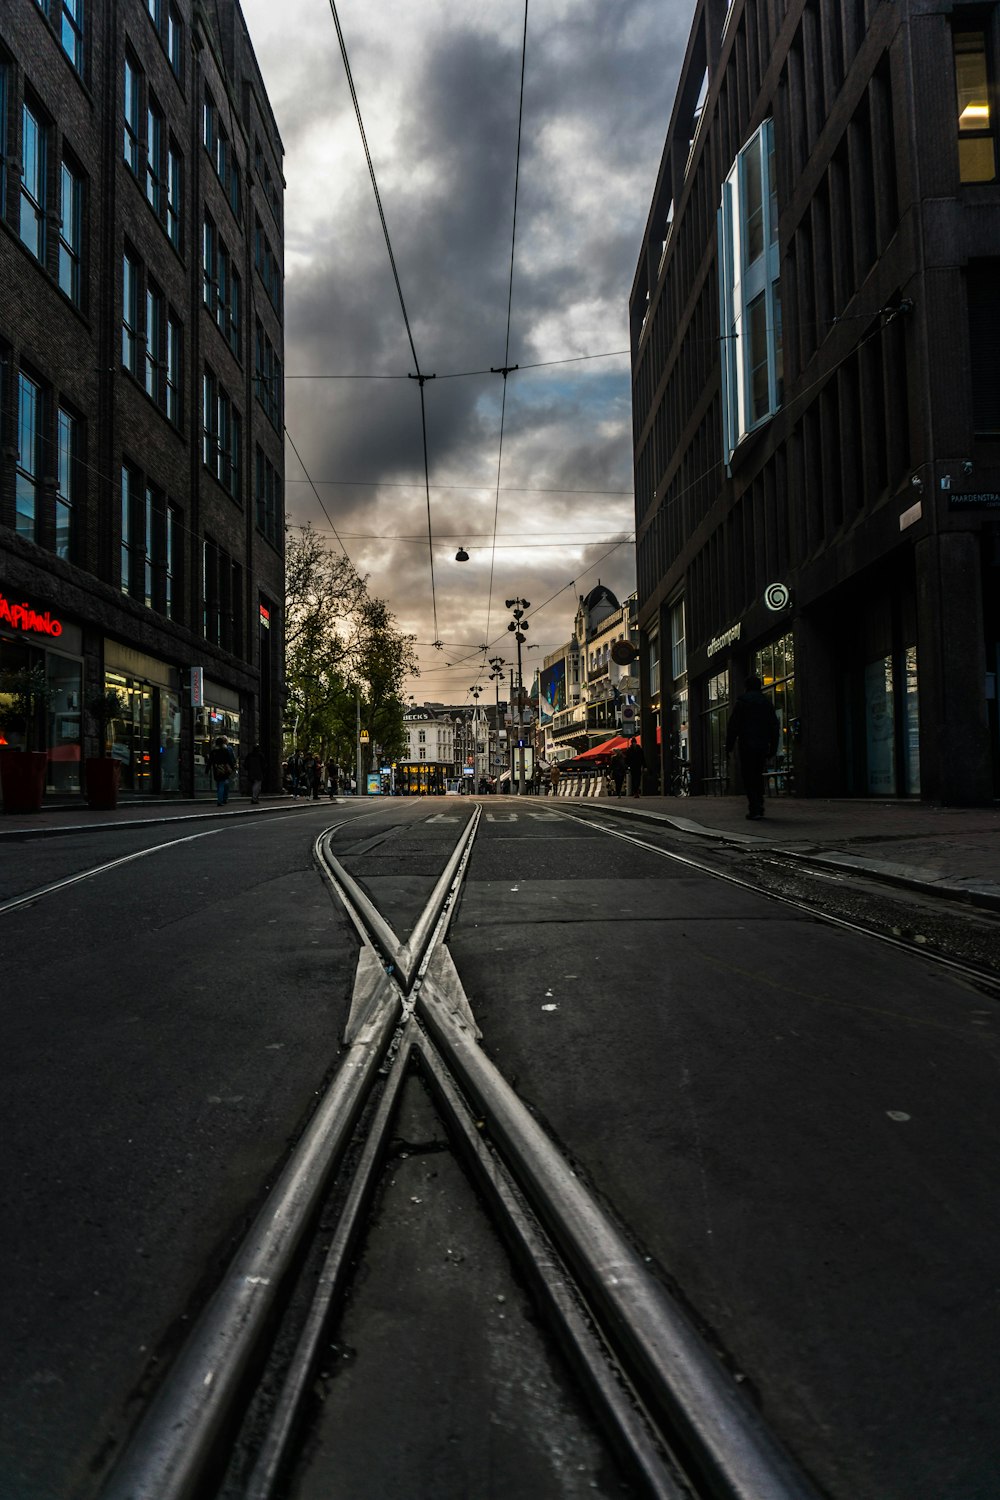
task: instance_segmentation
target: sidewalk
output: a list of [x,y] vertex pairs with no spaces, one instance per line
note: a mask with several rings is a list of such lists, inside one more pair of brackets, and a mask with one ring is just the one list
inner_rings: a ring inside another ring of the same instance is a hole
[[[117,808],[110,810],[93,810],[82,801],[55,801],[45,805],[39,813],[0,815],[0,840],[58,836],[159,824],[250,816],[264,816],[278,812],[289,812],[321,805],[304,797],[296,799],[287,794],[263,795],[259,804],[253,804],[248,796],[231,796],[225,806],[219,808],[213,795],[189,799],[176,798],[120,800]],[[323,797],[320,801],[328,807],[352,799]]]
[[810,864],[866,875],[894,884],[1000,911],[1000,807],[970,808],[944,807],[919,802],[769,797],[763,822],[747,822],[745,797],[651,797],[614,799],[603,796],[586,804],[631,820],[665,822],[683,832],[741,847],[777,852]]

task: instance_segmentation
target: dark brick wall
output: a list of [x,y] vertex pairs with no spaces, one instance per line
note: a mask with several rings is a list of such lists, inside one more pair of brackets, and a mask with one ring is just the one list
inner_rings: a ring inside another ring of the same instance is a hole
[[[191,0],[173,0],[183,39],[176,72],[143,4],[93,0],[85,7],[84,59],[78,73],[37,3],[21,1],[0,11],[0,60],[6,65],[8,173],[0,240],[0,332],[2,427],[0,450],[0,587],[56,607],[83,624],[88,693],[101,671],[101,642],[107,634],[185,671],[194,665],[241,695],[244,749],[261,734],[257,603],[262,594],[272,603],[272,644],[280,647],[283,588],[283,437],[256,399],[253,324],[259,315],[280,357],[283,325],[254,268],[254,213],[267,219],[269,245],[281,257],[282,147],[241,13],[232,0],[219,0],[223,37],[213,35],[214,15]],[[54,556],[55,454],[50,442],[44,453],[41,517],[35,542],[15,535],[16,375],[24,367],[45,391],[44,433],[53,439],[56,407],[63,402],[81,421],[81,443],[76,466],[78,535],[71,563]],[[175,509],[182,541],[173,620],[120,592],[121,472],[125,463]],[[140,79],[140,122],[144,134],[147,97],[155,101],[182,162],[181,233],[176,247],[146,197],[143,156],[136,176],[123,159],[125,49]],[[22,244],[18,233],[21,108],[27,98],[48,126],[47,196],[49,248],[43,266]],[[182,329],[181,407],[174,423],[144,386],[145,285],[156,287]],[[224,386],[241,418],[241,494],[229,494],[202,463],[202,376],[207,365]],[[202,553],[207,536],[242,569],[238,654],[207,643],[202,632]],[[206,208],[222,235],[243,288],[240,347],[235,353],[202,300],[202,227]],[[66,156],[84,179],[81,297],[76,307],[58,286],[59,164]],[[235,213],[202,140],[202,111],[206,86],[215,100],[240,176],[242,194]],[[139,365],[134,376],[122,364],[123,255],[127,250],[140,269]],[[259,443],[279,477],[278,537],[268,542],[256,528],[253,455]],[[280,761],[281,649],[271,652],[272,678],[264,698],[274,706],[266,752],[276,774]],[[270,200],[257,165],[267,162]]]

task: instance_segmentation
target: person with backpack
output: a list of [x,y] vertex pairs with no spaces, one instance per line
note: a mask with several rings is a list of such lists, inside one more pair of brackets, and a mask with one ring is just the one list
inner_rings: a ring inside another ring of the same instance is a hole
[[764,784],[766,759],[776,753],[780,737],[780,724],[772,702],[762,691],[762,681],[757,675],[746,677],[744,692],[738,697],[727,726],[726,749],[728,755],[738,746],[741,771],[748,802],[747,819],[756,821],[764,818]]
[[228,800],[229,781],[236,768],[236,756],[225,735],[218,735],[210,753],[209,765],[216,784],[217,806],[224,806]]

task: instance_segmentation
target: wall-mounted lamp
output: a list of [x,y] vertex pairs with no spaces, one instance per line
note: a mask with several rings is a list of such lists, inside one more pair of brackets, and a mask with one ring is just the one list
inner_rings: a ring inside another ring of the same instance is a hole
[[910,484],[912,488],[919,493],[923,492],[924,486],[922,478],[917,473],[911,476]]
[[458,562],[467,562],[469,559],[469,554],[461,545],[456,554],[455,559]]
[[968,459],[962,460],[961,468],[963,476],[970,477],[974,471],[974,466],[972,460]]

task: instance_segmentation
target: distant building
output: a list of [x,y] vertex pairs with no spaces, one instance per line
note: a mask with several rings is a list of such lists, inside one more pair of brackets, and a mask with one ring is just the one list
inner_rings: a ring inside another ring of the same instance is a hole
[[586,595],[579,596],[571,640],[559,650],[546,656],[541,674],[542,727],[545,756],[562,760],[629,729],[639,689],[637,666],[615,659],[612,652],[617,643],[637,643],[637,595],[631,595],[621,604],[613,592],[600,582]]
[[914,0],[698,1],[631,296],[637,563],[646,726],[664,728],[660,771],[665,783],[671,757],[689,760],[693,791],[726,790],[725,721],[746,672],[758,671],[779,708],[783,735],[774,787],[814,795],[914,796],[974,803],[1000,795],[997,676],[1000,665],[1000,209],[996,104],[1000,73],[1000,7],[962,2],[930,9]]
[[128,791],[155,794],[208,790],[205,750],[212,736],[225,731],[243,752],[260,741],[278,786],[283,678],[283,148],[239,7],[234,1],[153,0],[125,5],[105,0],[19,0],[0,9],[0,628],[0,670],[43,663],[54,695],[42,729],[49,753],[49,793],[79,793],[82,757],[104,750],[84,705],[105,688],[118,689],[127,705],[108,733]]

